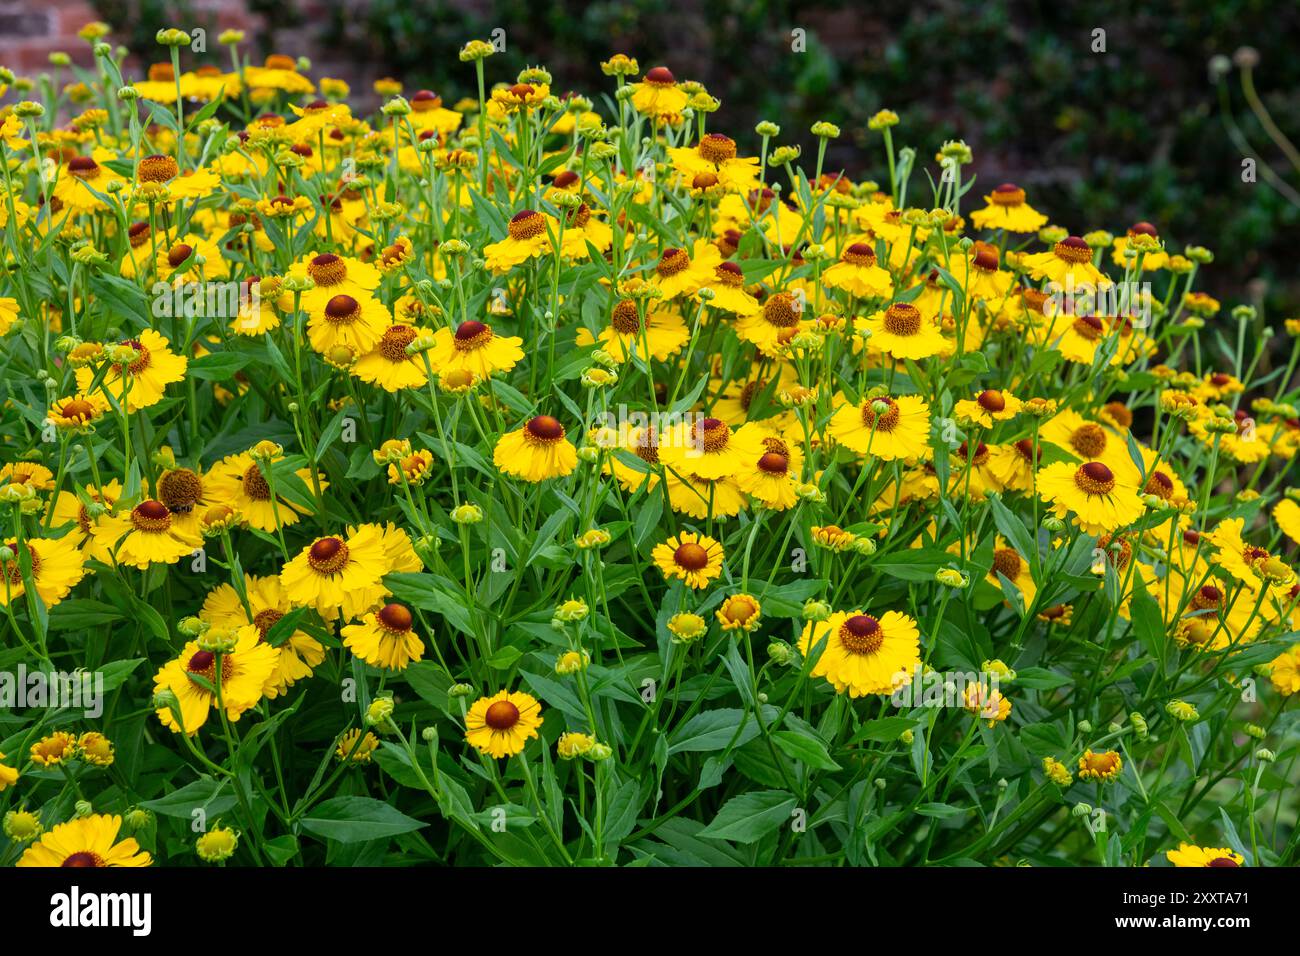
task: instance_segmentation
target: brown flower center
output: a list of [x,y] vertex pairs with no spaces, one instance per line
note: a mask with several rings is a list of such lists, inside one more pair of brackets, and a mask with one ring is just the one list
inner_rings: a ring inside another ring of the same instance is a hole
[[466,320],[458,326],[454,335],[454,346],[457,351],[472,351],[485,345],[491,340],[493,333],[491,328],[487,324],[474,320]]
[[545,232],[545,220],[538,212],[531,210],[523,210],[515,215],[509,222],[508,231],[511,238],[520,242],[529,240],[541,235]]
[[538,442],[547,443],[558,442],[564,438],[565,430],[561,423],[553,417],[546,415],[538,415],[529,420],[524,427],[526,436]]
[[68,855],[60,865],[62,867],[78,868],[85,867],[102,867],[106,866],[103,858],[93,851],[79,851]]
[[356,299],[349,295],[340,294],[332,297],[326,304],[324,310],[324,316],[331,324],[349,324],[355,321],[360,315],[360,304]]
[[1014,581],[1020,573],[1023,565],[1020,555],[1014,549],[1005,548],[995,550],[993,557],[993,570],[1000,573],[1009,580]]
[[189,513],[203,494],[202,480],[194,471],[184,468],[176,468],[163,475],[158,484],[159,497],[169,510],[174,513]]
[[877,257],[873,248],[867,243],[853,243],[846,248],[841,257],[844,262],[863,267],[876,266]]
[[840,640],[845,649],[855,655],[868,655],[876,653],[883,644],[884,635],[878,620],[870,615],[861,614],[850,617],[844,621],[838,632]]
[[978,395],[977,401],[980,406],[991,413],[998,413],[1004,411],[1006,407],[1006,402],[1002,393],[997,390],[985,390]]
[[253,623],[257,628],[259,632],[259,640],[265,641],[268,633],[275,624],[284,617],[284,613],[276,609],[268,608],[259,612],[254,616]]
[[[892,431],[898,424],[901,417],[901,412],[895,400],[885,397],[876,399],[868,399],[863,402],[861,408],[861,416],[864,426],[870,429],[874,427],[878,431],[887,433]],[[877,416],[872,406],[877,400],[886,403],[889,407],[884,413]]]
[[1100,496],[1108,494],[1115,488],[1115,479],[1112,470],[1101,462],[1088,462],[1079,467],[1075,474],[1075,485],[1088,494]]
[[991,194],[993,204],[1006,207],[1012,207],[1022,205],[1025,201],[1025,191],[1012,183],[1003,183],[995,188]]
[[677,274],[688,268],[690,264],[690,259],[686,252],[679,248],[669,248],[664,251],[656,267],[656,273],[662,278],[667,278]]
[[318,540],[310,547],[308,557],[308,565],[318,573],[324,575],[331,575],[343,569],[349,560],[349,548],[343,540],[337,537],[327,537]]
[[728,261],[719,264],[715,269],[715,276],[725,287],[740,288],[744,283],[743,271],[739,265],[733,262]]
[[1101,455],[1107,444],[1107,437],[1104,430],[1098,425],[1093,423],[1089,423],[1081,426],[1072,433],[1069,440],[1071,446],[1081,456],[1087,458],[1095,458]]
[[1162,500],[1169,500],[1173,494],[1174,486],[1171,478],[1162,472],[1154,471],[1149,475],[1143,493],[1154,495]]
[[271,489],[258,464],[254,463],[248,467],[242,478],[242,490],[247,497],[254,501],[271,501]]
[[487,709],[484,715],[484,720],[487,725],[494,730],[501,731],[507,730],[514,726],[520,720],[520,713],[516,705],[507,700],[499,700],[492,703]]
[[142,502],[134,508],[131,514],[132,524],[136,530],[146,533],[164,533],[171,525],[171,515],[169,509],[161,502],[150,499]]
[[638,307],[635,301],[631,299],[623,299],[618,302],[614,308],[611,317],[611,326],[618,333],[622,335],[634,335],[640,332],[641,324]]
[[309,263],[306,270],[308,274],[315,282],[318,287],[328,287],[340,284],[347,278],[347,267],[345,262],[340,256],[330,253],[325,253],[315,256]]
[[730,439],[730,429],[726,423],[716,418],[705,418],[692,425],[692,436],[698,445],[702,445],[704,453],[714,453],[719,452],[727,446]]
[[382,336],[378,347],[380,352],[389,362],[396,363],[406,361],[409,357],[406,351],[407,346],[416,339],[416,331],[408,325],[396,324],[389,327]]
[[396,603],[388,603],[376,613],[377,622],[385,629],[394,633],[404,633],[409,631],[413,625],[413,617],[411,611],[403,605]]
[[884,329],[894,335],[903,337],[915,335],[921,330],[922,320],[919,310],[909,303],[894,303],[886,310],[883,320]]
[[1102,337],[1104,330],[1101,320],[1093,314],[1076,318],[1072,325],[1072,329],[1079,335],[1086,340],[1094,342]]
[[674,550],[674,560],[677,565],[689,571],[700,571],[707,567],[709,562],[709,556],[707,550],[696,542],[685,542]]
[[95,408],[89,401],[78,398],[66,400],[58,410],[60,417],[69,420],[83,423],[89,421],[95,417]]
[[704,160],[716,164],[720,164],[735,158],[737,154],[737,146],[734,140],[722,134],[711,133],[704,136],[699,143],[698,150],[699,154]]
[[768,324],[781,329],[791,328],[797,325],[800,319],[801,311],[794,296],[785,292],[779,292],[769,297],[763,307],[763,317]]
[[788,472],[789,462],[787,456],[779,452],[768,451],[759,458],[756,466],[763,472],[774,475],[784,475]]
[[644,76],[644,81],[651,85],[665,87],[675,85],[675,78],[673,74],[667,67],[657,66],[647,71]]
[[1080,264],[1091,261],[1092,256],[1092,249],[1082,238],[1075,236],[1070,236],[1054,244],[1054,253],[1060,259],[1071,264]]

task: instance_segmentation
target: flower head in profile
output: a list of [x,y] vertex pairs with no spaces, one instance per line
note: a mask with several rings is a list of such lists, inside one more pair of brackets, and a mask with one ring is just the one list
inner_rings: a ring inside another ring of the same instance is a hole
[[1244,866],[1245,860],[1240,854],[1229,848],[1219,848],[1203,847],[1181,842],[1177,849],[1166,851],[1165,858],[1177,868],[1198,868],[1211,867],[1234,868]]
[[564,426],[556,419],[548,415],[538,415],[531,418],[519,428],[502,436],[496,443],[493,456],[494,464],[505,474],[532,483],[569,475],[578,465],[577,449],[567,440]]

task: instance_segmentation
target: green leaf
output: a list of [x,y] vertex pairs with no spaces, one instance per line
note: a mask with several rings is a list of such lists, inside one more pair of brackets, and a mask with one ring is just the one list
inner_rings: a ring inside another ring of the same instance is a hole
[[402,813],[386,802],[368,797],[347,796],[333,798],[318,805],[311,815],[302,819],[303,829],[329,840],[341,843],[357,843],[386,838],[420,829],[427,825]]
[[700,832],[698,836],[748,844],[759,840],[789,821],[797,803],[793,795],[783,790],[767,790],[742,794],[724,804],[712,822]]
[[825,744],[821,741],[806,734],[790,730],[779,730],[771,735],[774,742],[787,755],[811,768],[822,770],[838,770],[842,768],[830,756]]
[[917,726],[917,720],[899,716],[891,716],[878,719],[865,721],[851,738],[850,743],[857,743],[865,741],[888,742],[897,741],[904,732]]

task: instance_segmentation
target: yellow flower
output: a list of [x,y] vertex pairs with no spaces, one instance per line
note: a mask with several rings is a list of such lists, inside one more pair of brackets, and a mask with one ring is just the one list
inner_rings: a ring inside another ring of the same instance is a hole
[[954,407],[954,415],[960,421],[986,428],[993,428],[995,422],[1007,421],[1018,415],[1022,407],[1022,402],[1009,392],[995,389],[988,389],[977,394],[974,400],[959,400]]
[[413,630],[413,616],[408,608],[398,603],[390,603],[364,617],[361,623],[345,626],[341,632],[346,647],[363,660],[375,667],[393,671],[403,671],[412,661],[419,661],[423,655],[423,642]]
[[533,483],[570,474],[576,468],[578,460],[576,448],[565,438],[565,429],[557,419],[547,415],[538,415],[528,420],[521,428],[503,435],[495,444],[493,462],[503,473]]
[[40,840],[27,849],[17,863],[17,867],[142,867],[151,865],[153,861],[149,853],[141,851],[134,837],[117,842],[117,837],[122,825],[122,817],[113,815],[94,814],[57,825],[41,836]]
[[985,208],[971,213],[971,223],[980,229],[1002,229],[1009,232],[1022,233],[1035,233],[1048,223],[1047,217],[1039,213],[1026,203],[1025,191],[1012,183],[1003,183],[984,197],[986,204]]
[[417,338],[419,330],[403,324],[392,324],[383,332],[374,350],[358,359],[351,369],[351,373],[363,381],[377,385],[392,394],[404,389],[422,388],[428,382],[428,374],[423,359],[416,355],[408,354],[407,349]]
[[569,760],[582,756],[590,751],[596,742],[594,737],[585,733],[573,732],[567,732],[560,735],[556,743],[557,753],[562,759]]
[[7,561],[0,560],[0,608],[19,601],[26,591],[20,554],[24,550],[30,565],[32,582],[45,607],[51,607],[62,601],[81,580],[86,572],[83,555],[76,534],[68,534],[61,538],[25,538],[20,546],[14,539],[4,543],[15,556]]
[[675,642],[686,643],[691,643],[703,636],[707,630],[707,622],[701,616],[688,612],[682,612],[672,616],[667,623],[668,630],[673,634]]
[[74,757],[76,753],[76,738],[70,733],[59,731],[42,738],[30,747],[30,757],[32,762],[44,767],[56,766]]
[[340,739],[335,752],[337,759],[344,762],[359,763],[370,763],[374,752],[378,749],[380,741],[374,734],[368,731],[364,733],[358,728],[353,728],[344,734]]
[[1012,709],[1011,701],[997,690],[978,682],[967,685],[964,695],[964,705],[966,710],[977,717],[987,720],[987,726],[991,728],[1008,718]]
[[[19,772],[16,768],[0,763],[0,794],[6,789],[16,784],[20,776]],[[5,759],[5,754],[0,753],[0,761]]]
[[146,499],[128,513],[103,518],[92,527],[91,534],[97,547],[112,555],[117,563],[135,567],[143,570],[154,564],[175,564],[182,558],[190,555],[201,546],[201,540],[194,531],[187,530],[175,522],[171,511],[161,501]]
[[828,427],[830,436],[854,452],[885,461],[904,459],[922,460],[929,457],[930,411],[928,404],[918,396],[903,395],[896,397],[865,398],[856,405],[844,405],[833,416]]
[[125,396],[126,411],[133,412],[155,405],[162,400],[167,385],[184,380],[188,364],[187,358],[171,352],[166,338],[151,329],[144,329],[136,338],[123,341],[120,346],[129,360],[122,364],[110,362],[101,380],[97,381],[95,371],[89,367],[79,367],[75,371],[78,390],[84,393],[95,387],[101,395],[111,396],[113,401],[122,404]]
[[115,759],[115,751],[112,742],[100,732],[86,732],[79,737],[76,744],[78,756],[85,762],[96,766],[105,767],[112,765]]
[[677,86],[674,75],[667,67],[657,66],[646,71],[641,83],[629,84],[634,91],[632,98],[632,106],[641,114],[660,119],[679,115],[689,100],[688,94]]
[[199,836],[195,843],[196,852],[204,862],[213,863],[223,862],[233,856],[239,842],[239,836],[235,831],[218,825]]
[[1288,697],[1300,691],[1300,644],[1295,644],[1268,663],[1268,674],[1275,690],[1284,697]]
[[[247,610],[239,594],[231,584],[221,584],[207,595],[197,616],[214,627],[240,632],[246,627],[254,630],[259,641],[266,642],[270,630],[293,609],[279,576],[256,576],[245,574],[243,594],[248,603]],[[277,697],[299,680],[311,677],[314,669],[325,659],[325,647],[304,631],[295,629],[275,646],[278,658],[275,668],[263,688],[264,695],[271,700]]]
[[740,593],[727,597],[715,613],[716,618],[724,631],[743,630],[750,633],[757,629],[761,620],[761,603],[750,594]]
[[509,371],[523,358],[522,339],[518,337],[505,337],[497,335],[490,325],[476,320],[465,320],[453,331],[442,327],[434,333],[434,346],[427,354],[433,369],[445,380],[449,373],[469,372],[477,379],[486,379],[497,373]]
[[1045,757],[1042,764],[1045,776],[1059,787],[1069,787],[1073,781],[1073,776],[1067,767],[1061,762],[1051,757]]
[[720,575],[724,556],[722,546],[713,538],[688,531],[684,531],[653,548],[653,559],[668,580],[678,579],[684,581],[689,588],[701,590]]
[[[244,712],[254,707],[263,698],[263,689],[277,666],[278,650],[261,642],[256,629],[246,628],[238,632],[233,650],[219,655],[203,649],[194,641],[187,643],[178,656],[163,666],[155,676],[155,696],[166,691],[174,695],[180,723],[169,705],[157,707],[156,714],[161,722],[172,731],[195,735],[209,719],[212,708],[217,706],[218,696],[229,720],[238,721]],[[220,672],[216,669],[219,657]]]
[[836,612],[824,621],[810,621],[805,625],[798,644],[800,651],[806,658],[820,653],[811,673],[830,682],[838,693],[848,692],[852,698],[872,694],[889,694],[911,682],[914,670],[919,664],[919,632],[915,619],[893,610],[876,617],[856,610],[849,612]]
[[1166,859],[1176,867],[1184,868],[1203,867],[1239,867],[1245,864],[1244,857],[1229,848],[1214,848],[1202,847],[1180,842],[1178,849],[1166,851]]
[[1117,474],[1101,461],[1088,461],[1079,466],[1063,462],[1048,465],[1040,471],[1037,479],[1040,498],[1050,503],[1054,514],[1062,519],[1073,513],[1075,522],[1086,534],[1099,535],[1129,525],[1141,517],[1145,510],[1135,481],[1127,474]]
[[529,739],[538,736],[538,729],[542,723],[541,708],[537,700],[524,692],[511,692],[504,689],[492,696],[479,698],[468,710],[465,719],[467,741],[482,753],[495,758],[507,757],[520,753]]
[[364,525],[346,538],[336,535],[318,538],[305,548],[282,569],[280,578],[288,598],[293,604],[313,606],[320,611],[329,611],[342,607],[349,596],[359,591],[375,587],[387,570],[382,532],[375,525]]
[[831,288],[841,289],[858,298],[886,298],[893,295],[894,288],[889,272],[878,265],[875,252],[871,245],[865,242],[855,242],[845,247],[839,262],[829,267],[822,275],[823,284]]
[[877,313],[864,320],[863,326],[871,331],[870,346],[898,360],[918,360],[937,355],[947,350],[948,344],[935,323],[924,318],[919,310],[910,303],[896,302],[883,311]]
[[1095,753],[1088,748],[1079,760],[1078,767],[1078,777],[1083,780],[1095,780],[1101,782],[1110,782],[1117,778],[1122,771],[1123,763],[1119,754],[1112,750],[1101,753]]

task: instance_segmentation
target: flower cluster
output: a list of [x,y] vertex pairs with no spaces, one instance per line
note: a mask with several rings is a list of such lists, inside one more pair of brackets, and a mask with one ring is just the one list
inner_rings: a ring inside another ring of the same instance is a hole
[[[432,826],[478,838],[402,841],[409,861],[528,864],[702,862],[700,837],[755,846],[758,862],[922,863],[972,861],[1294,865],[1298,846],[1267,822],[1294,818],[1294,793],[1259,740],[1296,759],[1283,707],[1300,689],[1300,587],[1291,563],[1300,540],[1300,492],[1286,487],[1300,442],[1298,320],[1284,346],[1252,307],[1223,311],[1195,282],[1214,256],[1141,221],[1115,234],[1057,226],[1016,183],[975,190],[965,143],[945,142],[932,163],[893,144],[901,116],[882,110],[862,134],[883,148],[858,174],[824,165],[835,124],[816,123],[811,163],[769,122],[741,132],[702,85],[620,54],[603,63],[610,98],[556,91],[545,68],[493,77],[493,44],[475,40],[461,50],[468,100],[381,80],[376,114],[354,113],[347,87],[279,54],[254,64],[229,35],[229,68],[195,58],[163,30],[164,57],[134,79],[93,24],[94,70],[38,103],[24,98],[33,83],[3,72],[13,101],[0,108],[0,321],[5,369],[0,395],[0,600],[5,668],[93,673],[104,697],[57,731],[36,716],[0,742],[1,861],[22,865],[313,864],[343,845]],[[166,798],[182,786],[225,808],[196,842]],[[499,806],[514,841],[485,838]],[[783,834],[792,807],[807,808],[808,830]],[[1098,839],[1096,812],[1123,838]]]

